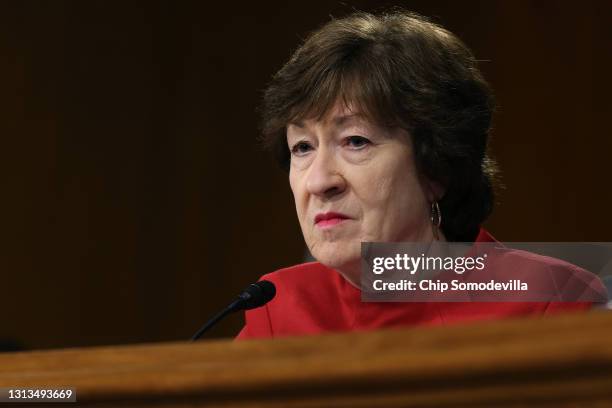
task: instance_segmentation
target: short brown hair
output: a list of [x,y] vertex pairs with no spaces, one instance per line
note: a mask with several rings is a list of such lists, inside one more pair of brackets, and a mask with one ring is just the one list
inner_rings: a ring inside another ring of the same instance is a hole
[[481,224],[493,210],[493,195],[492,181],[495,174],[495,165],[486,152],[494,104],[491,90],[479,71],[476,60],[469,49],[453,34],[423,17],[410,12],[396,10],[378,15],[362,12],[331,21],[309,35],[288,61],[273,77],[264,94],[262,108],[262,135],[265,145],[272,149],[281,165],[287,170],[291,159],[286,139],[286,127],[288,123],[310,118],[322,118],[339,98],[380,125],[404,127],[412,135],[417,169],[427,178],[445,187],[445,195],[438,201],[444,218],[441,227],[447,238],[452,241],[474,241]]

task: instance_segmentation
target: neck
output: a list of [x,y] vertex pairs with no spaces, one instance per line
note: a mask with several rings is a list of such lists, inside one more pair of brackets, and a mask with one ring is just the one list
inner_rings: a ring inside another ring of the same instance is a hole
[[[361,290],[361,284],[360,286],[361,278],[361,258],[356,262],[350,263],[345,266],[334,268],[346,281],[357,289]],[[436,241],[445,242],[447,241],[445,236],[441,229],[434,227],[437,231],[437,240],[433,229],[429,230],[427,235],[418,240],[406,241],[407,242],[432,242]]]

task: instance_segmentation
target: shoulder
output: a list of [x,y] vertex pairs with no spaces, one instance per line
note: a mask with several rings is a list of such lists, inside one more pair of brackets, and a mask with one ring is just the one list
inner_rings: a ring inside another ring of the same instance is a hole
[[526,267],[537,270],[555,270],[590,278],[596,278],[596,275],[578,266],[564,260],[527,251],[504,247],[495,247],[492,253],[494,261],[499,262],[516,267]]
[[[481,228],[475,241],[476,245],[482,244],[484,248],[491,248],[489,262],[495,263],[499,270],[512,273],[515,276],[535,271],[544,272],[553,272],[560,275],[571,276],[588,281],[599,281],[599,278],[594,274],[578,266],[557,258],[550,257],[523,250],[514,249],[505,246],[496,239],[485,229]],[[489,247],[492,243],[493,247]]]
[[274,283],[283,283],[287,284],[294,283],[301,283],[310,282],[315,278],[331,278],[335,272],[329,268],[317,262],[309,262],[279,269],[273,272],[263,275],[259,280],[268,280]]
[[313,296],[324,296],[327,292],[331,292],[335,291],[338,284],[338,273],[332,269],[325,266],[318,262],[309,262],[280,269],[262,276],[259,280],[267,280],[273,283],[277,289],[277,298],[272,301],[277,304],[284,300],[298,296],[305,298]]
[[531,282],[536,283],[536,287],[552,286],[559,295],[561,301],[582,301],[601,302],[607,300],[607,290],[597,275],[569,262],[556,258],[542,255],[527,251],[503,247],[496,247],[488,261],[494,268],[497,276],[509,279],[520,279]]

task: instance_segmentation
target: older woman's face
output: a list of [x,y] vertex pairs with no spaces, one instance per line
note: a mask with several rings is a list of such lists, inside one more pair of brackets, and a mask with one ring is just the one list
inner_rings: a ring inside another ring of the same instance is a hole
[[359,282],[360,249],[362,241],[392,242],[430,240],[432,236],[431,224],[429,220],[429,203],[432,198],[430,190],[417,174],[410,137],[407,131],[398,128],[389,129],[376,126],[363,117],[338,104],[322,121],[306,120],[298,124],[290,124],[287,128],[287,141],[291,153],[290,182],[303,235],[312,255],[320,262],[339,271],[355,285]]

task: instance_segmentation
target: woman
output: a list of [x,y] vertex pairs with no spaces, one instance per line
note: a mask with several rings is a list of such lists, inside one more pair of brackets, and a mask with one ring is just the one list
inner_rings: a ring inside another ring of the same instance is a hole
[[415,14],[396,12],[377,16],[361,12],[330,22],[312,34],[275,76],[265,93],[263,108],[263,131],[265,143],[274,151],[281,165],[287,170],[301,228],[307,245],[316,262],[286,268],[261,277],[276,284],[277,296],[267,306],[246,312],[246,324],[237,338],[248,338],[312,334],[331,331],[361,330],[403,325],[432,324],[590,308],[590,303],[410,303],[361,303],[360,280],[360,242],[429,242],[433,241],[494,242],[494,238],[480,226],[491,212],[493,201],[492,181],[495,175],[495,165],[485,154],[494,103],[490,89],[478,70],[475,58],[463,43],[448,31]]

